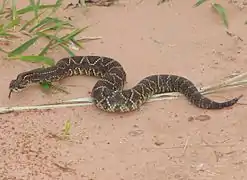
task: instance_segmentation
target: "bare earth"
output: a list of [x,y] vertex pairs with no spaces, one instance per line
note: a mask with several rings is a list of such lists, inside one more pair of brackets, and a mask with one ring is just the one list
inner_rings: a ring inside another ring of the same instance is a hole
[[[0,179],[7,180],[71,179],[78,180],[216,180],[222,179],[229,180],[242,180],[247,178],[247,128],[246,114],[247,106],[237,104],[232,108],[215,111],[203,110],[190,105],[184,97],[177,100],[171,100],[159,101],[145,104],[140,111],[124,114],[109,114],[101,111],[93,106],[4,114],[0,115]],[[199,87],[213,84],[234,73],[247,71],[246,61],[247,53],[246,37],[246,11],[243,1],[218,1],[227,9],[229,21],[229,28],[236,36],[227,35],[217,14],[212,12],[207,3],[197,8],[192,8],[195,0],[183,1],[172,0],[157,6],[157,2],[148,0],[120,0],[117,4],[110,7],[91,7],[86,11],[80,8],[59,11],[61,17],[71,16],[73,23],[80,27],[92,25],[89,29],[82,33],[81,36],[102,36],[101,40],[92,41],[85,44],[83,49],[76,55],[101,55],[113,57],[123,65],[127,73],[127,81],[126,88],[130,88],[141,79],[151,74],[158,73],[170,73],[184,76],[192,80]],[[2,88],[0,106],[6,106],[40,104],[80,97],[87,97],[97,79],[86,77],[74,77],[61,82],[71,94],[67,95],[62,93],[48,94],[41,91],[39,86],[31,87],[19,94],[13,94],[12,99],[8,99],[8,87],[10,80],[14,79],[18,73],[35,68],[41,65],[15,61],[9,61],[3,58],[5,54],[1,54],[0,68],[1,74],[0,84]],[[240,103],[245,103],[247,95],[246,90],[242,88],[211,95],[214,100],[223,101],[244,93]],[[60,136],[67,119],[72,123],[69,139],[62,139]],[[57,50],[48,54],[57,60],[68,55],[65,51]],[[35,46],[36,50],[42,48],[45,44],[40,43]],[[24,6],[27,1],[18,0],[20,7]],[[4,48],[11,49],[18,44],[14,43]],[[65,1],[63,7],[67,5],[70,1]],[[242,42],[237,36],[243,39]]]

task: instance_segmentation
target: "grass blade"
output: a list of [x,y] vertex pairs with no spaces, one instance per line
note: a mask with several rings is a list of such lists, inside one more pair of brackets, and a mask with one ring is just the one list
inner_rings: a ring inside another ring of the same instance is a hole
[[70,56],[75,56],[75,55],[66,45],[60,44],[58,45],[60,46],[65,50],[67,51]]
[[14,34],[9,33],[5,32],[0,32],[0,36],[4,36],[6,38],[10,37],[15,38],[20,38]]
[[17,19],[17,13],[18,15],[16,8],[16,0],[12,0],[12,19],[13,21]]
[[44,49],[39,53],[39,56],[44,56],[48,51],[52,45],[54,41],[55,40],[50,40],[49,43],[44,47],[46,48],[42,48]]
[[[33,7],[30,5],[17,11],[18,14],[23,14],[33,11]],[[53,8],[57,6],[58,5],[55,4],[51,5],[40,5],[39,8],[40,10],[44,9]]]
[[3,0],[2,6],[1,6],[0,10],[0,14],[3,14],[4,12],[5,7],[8,2],[8,0]]
[[66,35],[61,38],[62,39],[66,41],[71,40],[72,39],[83,31],[87,29],[89,26],[87,26],[85,27],[80,29],[76,29],[70,33]]
[[78,42],[80,41],[78,41],[73,38],[71,38],[71,42],[75,44],[75,45],[81,49],[84,47]]
[[17,18],[4,25],[2,29],[5,31],[6,30],[14,27],[20,23],[20,18],[17,17]]
[[225,9],[219,4],[215,3],[212,3],[212,6],[220,16],[223,22],[226,27],[227,29],[228,27],[228,22]]
[[70,56],[74,56],[75,54],[66,46],[67,42],[64,40],[53,35],[51,35],[41,32],[36,33],[39,34],[41,36],[43,36],[51,40],[53,40],[57,43],[53,43],[55,44],[53,45],[49,48],[54,48],[54,47],[59,45],[60,46],[68,52],[69,55],[70,53]]
[[46,10],[45,10],[39,14],[38,15],[38,16],[33,18],[27,22],[21,27],[20,31],[21,31],[25,30],[28,26],[38,19],[40,16],[46,12]]
[[66,43],[66,41],[63,41],[65,40],[59,38],[54,35],[52,35],[42,32],[37,32],[38,35],[41,36],[48,38],[49,40],[53,40],[59,43]]
[[197,0],[197,4],[196,2],[193,6],[193,8],[196,7],[200,6],[202,4],[208,0]]
[[43,19],[39,22],[40,23],[36,25],[28,31],[30,32],[30,33],[34,31],[34,30],[39,28],[40,29],[43,27],[49,25],[47,24],[55,23],[55,25],[59,26],[63,25],[67,25],[72,27],[74,26],[69,23],[70,22],[60,20],[57,18],[55,18],[47,17]]
[[42,29],[39,30],[39,32],[45,32],[53,30],[53,31],[57,31],[63,29],[65,29],[67,24],[68,23],[61,22],[56,23],[55,25]]
[[36,17],[37,19],[38,15],[39,4],[38,4],[40,1],[37,2],[37,6],[34,0],[29,0],[30,4],[31,5],[34,12],[35,17]]
[[47,24],[51,21],[52,21],[52,18],[48,17],[46,17],[43,19],[36,25],[28,31],[30,33],[34,31],[34,30]]
[[51,58],[43,56],[38,56],[32,55],[34,56],[24,56],[14,57],[17,58],[23,61],[32,62],[39,63],[41,62],[50,66],[54,65],[55,63],[55,61]]
[[61,8],[62,2],[64,0],[57,0],[55,4],[56,6],[52,9],[52,13],[51,14],[55,13],[60,6]]
[[[71,41],[74,43],[73,41],[75,41],[74,38],[74,37],[89,27],[90,26],[86,26],[86,27],[79,29],[77,29],[68,34],[64,36],[59,39],[58,43],[54,44],[51,48],[52,48],[63,43],[64,45],[68,45],[70,40]],[[81,47],[81,46],[80,44],[76,42],[75,44],[79,46],[77,47]],[[72,54],[72,52],[69,52],[69,54]],[[65,50],[67,51],[70,49]]]
[[36,36],[27,41],[23,44],[18,47],[10,52],[9,54],[8,52],[8,57],[16,56],[24,52],[25,51],[32,45],[36,42],[39,37],[40,36]]

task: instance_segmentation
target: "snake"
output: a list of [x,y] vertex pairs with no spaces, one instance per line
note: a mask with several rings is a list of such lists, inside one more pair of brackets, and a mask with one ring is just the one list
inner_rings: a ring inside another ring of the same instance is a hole
[[50,83],[61,80],[68,77],[75,76],[92,76],[98,78],[98,79],[91,91],[91,96],[96,107],[106,112],[129,112],[137,110],[153,96],[157,94],[172,92],[177,92],[183,94],[189,101],[192,104],[199,108],[206,109],[221,109],[232,106],[238,102],[238,101],[243,95],[224,102],[217,102],[210,99],[203,95],[189,79],[181,76],[170,74],[152,74],[142,79],[134,87],[127,89],[123,89],[126,82],[126,73],[122,65],[116,60],[110,57],[92,55],[76,56],[65,57],[57,61],[54,65],[45,67],[38,68],[20,73],[17,75],[16,79],[10,81],[9,88],[9,99],[12,92],[20,92],[30,84],[39,83]]

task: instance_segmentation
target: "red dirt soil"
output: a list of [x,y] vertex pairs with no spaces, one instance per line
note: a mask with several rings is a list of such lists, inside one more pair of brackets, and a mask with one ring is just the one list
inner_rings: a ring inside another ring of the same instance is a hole
[[[231,108],[220,110],[203,110],[189,104],[184,97],[177,100],[165,100],[145,104],[139,111],[125,114],[110,114],[103,112],[92,106],[4,114],[0,115],[0,179],[7,180],[16,180],[41,179],[52,180],[59,179],[70,180],[175,180],[242,180],[247,178],[247,135],[246,106],[237,104]],[[207,2],[197,8],[191,8],[196,1],[169,1],[158,6],[156,1],[144,0],[120,1],[114,5],[109,7],[91,7],[86,11],[81,8],[61,10],[57,13],[62,17],[71,17],[73,23],[80,27],[88,25],[93,25],[79,36],[102,36],[101,40],[92,41],[84,44],[85,49],[76,52],[77,55],[102,55],[111,57],[121,62],[127,73],[127,81],[126,88],[131,87],[141,79],[153,73],[170,73],[185,76],[194,82],[199,87],[217,83],[225,77],[237,72],[246,72],[247,47],[245,42],[247,37],[245,21],[247,11],[242,3],[234,2],[219,1],[227,10],[229,22],[229,29],[236,36],[228,36],[217,14],[213,13]],[[4,59],[5,55],[1,54],[0,68],[1,74],[0,84],[3,88],[0,97],[0,106],[28,105],[55,102],[60,99],[64,100],[79,97],[88,97],[88,93],[92,88],[97,79],[86,77],[75,77],[64,80],[62,83],[71,93],[67,96],[62,93],[46,94],[40,90],[39,86],[31,87],[18,94],[13,94],[12,99],[8,99],[8,86],[10,81],[15,78],[18,73],[35,68],[41,65],[17,61],[9,61]],[[209,96],[215,100],[222,101],[244,93],[241,103],[246,102],[247,92],[243,89],[237,89]],[[60,138],[64,124],[67,120],[71,120],[71,128],[69,139]],[[57,60],[69,55],[64,51],[60,49],[49,53],[49,56]],[[18,7],[24,7],[28,1],[18,0]],[[41,48],[45,45],[41,43],[35,46],[36,50]],[[12,43],[7,48],[15,48],[17,43]],[[70,1],[65,0],[63,6],[64,8]],[[56,2],[47,0],[41,2]],[[242,41],[235,37],[242,37]],[[67,85],[76,85],[72,87]]]

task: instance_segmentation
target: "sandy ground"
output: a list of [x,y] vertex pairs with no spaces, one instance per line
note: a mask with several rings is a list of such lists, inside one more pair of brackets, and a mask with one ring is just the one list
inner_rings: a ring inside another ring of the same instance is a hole
[[[78,180],[165,180],[210,180],[214,179],[237,180],[247,179],[247,158],[246,105],[237,105],[232,108],[216,111],[210,111],[199,109],[189,104],[185,97],[177,100],[170,100],[147,103],[138,111],[126,114],[108,114],[100,111],[93,106],[5,114],[0,116],[0,179],[7,180],[71,179]],[[181,75],[189,78],[199,87],[215,83],[235,72],[246,72],[246,48],[246,11],[244,1],[218,1],[226,8],[229,15],[229,28],[237,36],[241,37],[243,41],[226,34],[218,16],[210,9],[208,3],[193,9],[192,5],[197,1],[170,1],[157,6],[157,1],[139,0],[121,0],[116,5],[109,7],[92,7],[86,12],[79,8],[75,9],[62,10],[58,13],[64,17],[71,17],[74,24],[80,27],[88,25],[93,25],[80,36],[103,36],[101,40],[86,43],[84,49],[76,54],[81,55],[87,55],[92,54],[110,56],[121,62],[127,73],[127,81],[126,88],[131,87],[145,76],[154,73],[169,73]],[[52,102],[61,99],[69,99],[79,97],[87,97],[97,79],[77,77],[64,80],[63,85],[71,92],[68,96],[61,93],[47,95],[42,92],[38,86],[32,87],[19,94],[14,94],[10,101],[7,97],[9,83],[18,73],[40,66],[36,64],[5,60],[1,54],[0,68],[1,74],[0,84],[3,88],[0,97],[0,106],[6,106],[38,104]],[[220,101],[244,94],[240,102],[246,102],[247,93],[243,88],[209,96]],[[71,120],[72,125],[69,139],[60,138],[66,120]],[[56,52],[51,52],[49,56],[58,59],[67,56],[66,52],[60,50]],[[27,1],[19,1],[20,8]],[[42,44],[37,44],[35,48],[42,48]],[[197,117],[207,116],[205,120]],[[10,47],[16,47],[14,42]],[[64,6],[70,1],[65,1]]]

